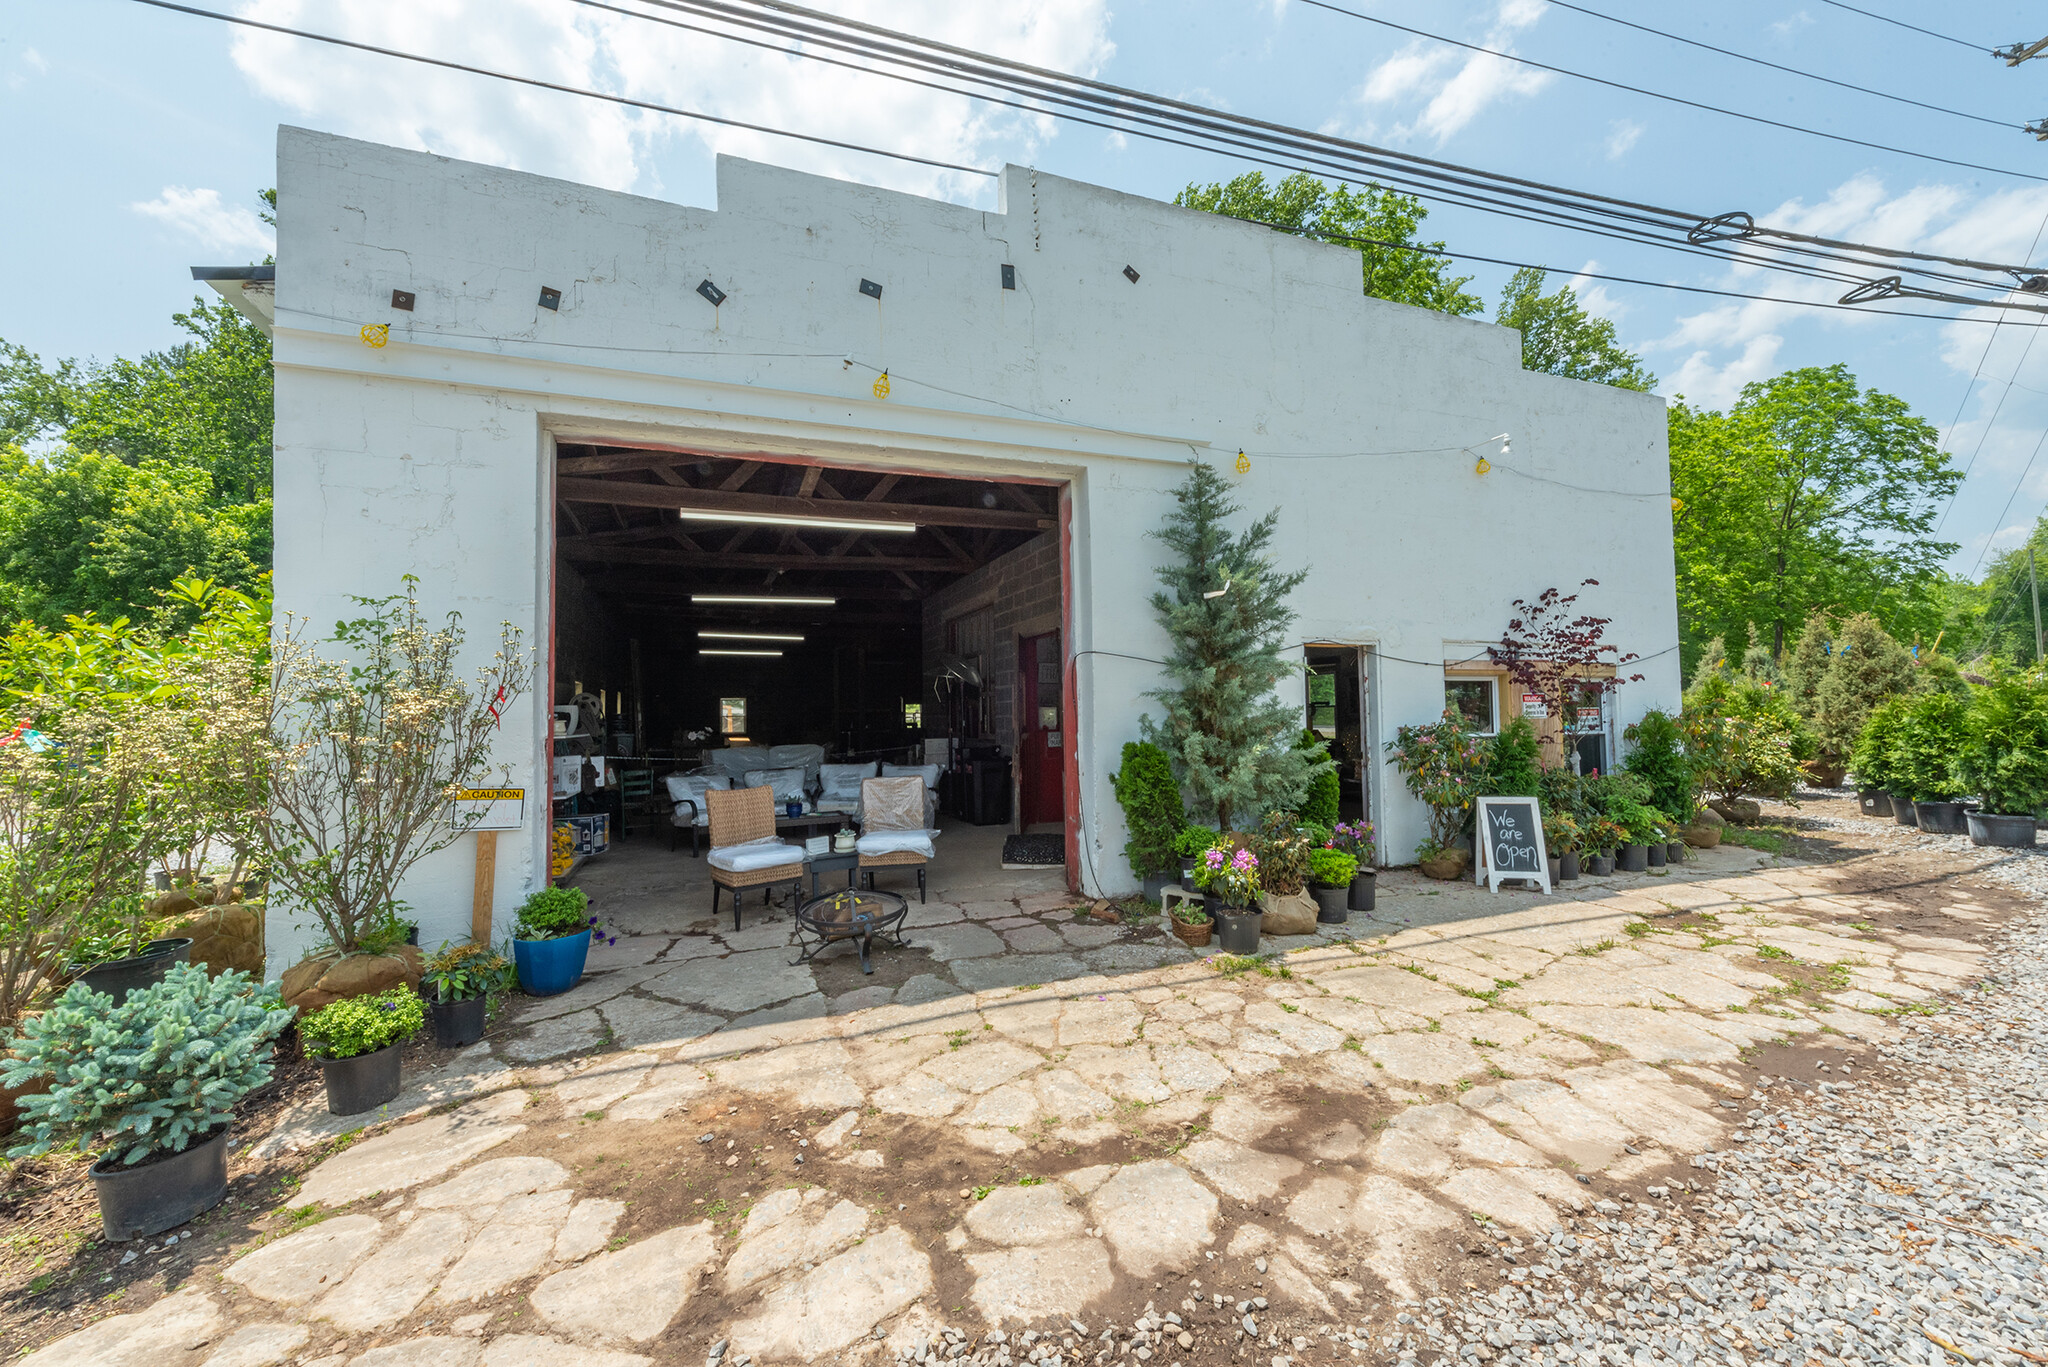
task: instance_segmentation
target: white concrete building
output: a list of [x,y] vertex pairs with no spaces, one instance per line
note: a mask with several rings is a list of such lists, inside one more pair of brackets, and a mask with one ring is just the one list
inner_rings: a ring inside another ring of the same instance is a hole
[[[1664,411],[1656,397],[1522,371],[1515,332],[1363,296],[1355,252],[1017,167],[1005,168],[993,212],[722,158],[715,209],[683,206],[296,129],[280,132],[275,291],[220,278],[221,291],[275,328],[277,589],[279,608],[327,624],[414,573],[429,610],[460,609],[480,655],[504,618],[542,647],[541,687],[505,730],[501,757],[533,796],[549,788],[550,710],[575,683],[641,719],[641,749],[720,722],[710,699],[757,699],[733,729],[769,745],[829,730],[860,751],[942,736],[952,702],[928,687],[940,654],[974,654],[988,677],[970,724],[1007,746],[1033,748],[1040,815],[1055,771],[1071,880],[1090,893],[1134,887],[1110,779],[1168,647],[1146,604],[1163,551],[1150,539],[1191,456],[1227,472],[1248,515],[1281,509],[1280,558],[1312,572],[1295,599],[1304,657],[1343,681],[1325,729],[1345,730],[1357,795],[1379,822],[1383,860],[1407,863],[1425,818],[1382,757],[1397,725],[1435,719],[1458,668],[1502,635],[1512,599],[1598,579],[1582,601],[1646,677],[1610,700],[1606,743],[1646,707],[1675,707],[1680,692]],[[723,618],[685,607],[692,590],[814,595],[828,582],[853,590],[808,617],[831,656],[696,657],[697,631],[717,622],[774,635],[774,606]],[[851,512],[925,502],[946,525],[846,548],[788,526],[701,530],[679,507],[810,509],[829,522]],[[426,865],[405,890],[428,944],[468,930],[472,862],[466,841]],[[546,821],[534,819],[500,850],[498,928],[546,871]],[[1060,575],[1059,607],[1006,612],[1002,597],[1033,555]],[[921,733],[880,722],[881,708],[921,704]],[[293,961],[301,946],[273,927],[273,966]],[[603,477],[624,489],[607,512],[588,486]],[[1467,694],[1505,692],[1477,671]]]

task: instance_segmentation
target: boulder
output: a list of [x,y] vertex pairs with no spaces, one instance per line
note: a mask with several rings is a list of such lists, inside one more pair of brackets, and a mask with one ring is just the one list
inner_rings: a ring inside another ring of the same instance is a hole
[[401,984],[416,988],[424,971],[420,949],[414,946],[399,946],[385,954],[327,954],[305,960],[285,972],[281,984],[284,1004],[299,1008],[302,1016],[339,1000],[378,993]]
[[191,962],[202,964],[213,977],[233,968],[261,977],[265,962],[263,909],[230,902],[219,906],[197,906],[163,933],[168,937],[190,937],[194,942],[189,955]]
[[1314,901],[1306,891],[1287,895],[1267,894],[1263,900],[1264,912],[1260,925],[1260,934],[1266,936],[1313,935],[1317,926],[1317,909]]
[[1753,824],[1761,819],[1761,806],[1756,801],[1744,798],[1717,799],[1708,806],[1732,824],[1745,825]]
[[1689,846],[1699,849],[1712,849],[1717,847],[1721,841],[1725,825],[1717,821],[1714,825],[1695,824],[1684,828],[1680,831],[1680,838]]
[[1725,826],[1726,822],[1722,816],[1711,807],[1702,807],[1694,816],[1692,826],[1719,829]]
[[157,895],[145,904],[145,911],[153,918],[164,918],[183,915],[201,906],[197,888],[180,888]]

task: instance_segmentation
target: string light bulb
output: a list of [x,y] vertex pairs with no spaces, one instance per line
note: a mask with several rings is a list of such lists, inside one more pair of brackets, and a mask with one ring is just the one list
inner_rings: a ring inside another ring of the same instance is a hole
[[1475,474],[1482,476],[1488,474],[1492,467],[1486,456],[1482,453],[1477,459],[1475,466]]
[[360,338],[366,346],[373,348],[382,348],[387,345],[390,329],[389,323],[365,324],[360,330]]
[[1242,475],[1249,472],[1251,464],[1245,451],[1241,447],[1237,454],[1235,465],[1236,472]]
[[873,384],[872,389],[875,398],[884,399],[889,395],[891,388],[889,374],[885,368]]
[[[1498,441],[1500,445],[1499,454],[1504,458],[1510,454],[1511,446],[1510,434],[1502,433],[1476,445],[1483,445]],[[1490,472],[1492,465],[1483,452],[1477,456],[1475,464],[1475,475],[1483,476]]]

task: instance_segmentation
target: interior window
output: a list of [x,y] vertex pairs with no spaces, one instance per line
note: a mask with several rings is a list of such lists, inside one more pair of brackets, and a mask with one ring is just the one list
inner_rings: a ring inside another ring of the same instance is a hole
[[747,700],[743,697],[727,697],[719,699],[720,730],[722,735],[731,736],[744,735],[747,730]]
[[1459,713],[1473,730],[1484,735],[1495,734],[1497,717],[1497,681],[1492,678],[1465,678],[1447,677],[1445,681],[1446,706]]

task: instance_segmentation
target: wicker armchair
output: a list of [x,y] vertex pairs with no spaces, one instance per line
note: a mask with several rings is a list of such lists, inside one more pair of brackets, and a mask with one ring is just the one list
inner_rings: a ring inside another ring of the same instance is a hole
[[929,829],[922,824],[927,812],[925,783],[922,777],[886,777],[862,781],[862,834],[856,845],[858,870],[870,889],[874,884],[874,869],[892,867],[916,867],[921,904],[927,899],[926,867],[933,853]]
[[786,882],[800,895],[805,855],[803,848],[776,839],[775,811],[770,788],[709,790],[703,794],[707,809],[710,851],[706,857],[713,885],[713,917],[718,913],[721,888],[731,890],[736,931],[741,926],[741,894],[746,888],[763,887],[765,906],[775,886]]

